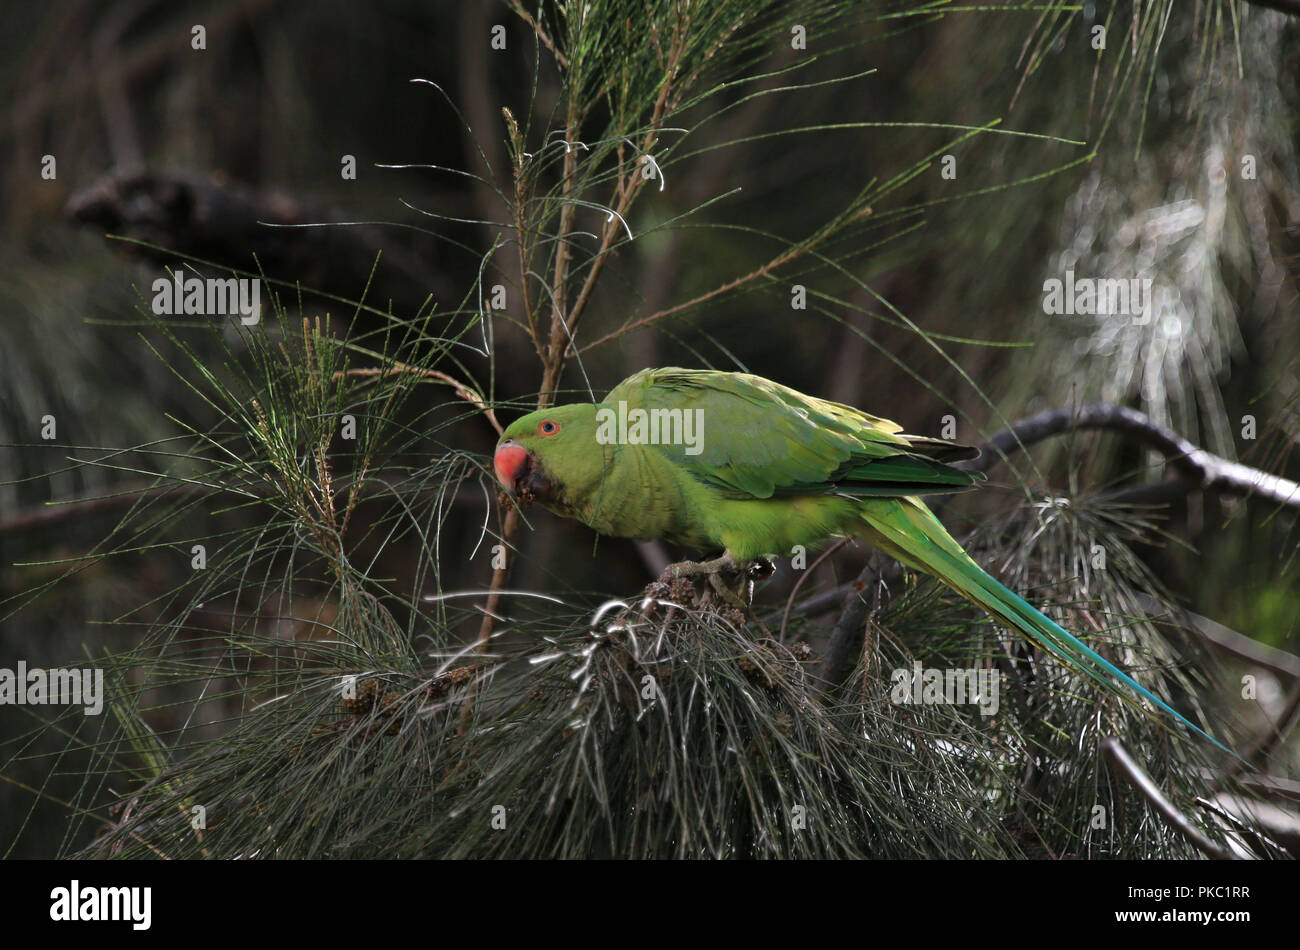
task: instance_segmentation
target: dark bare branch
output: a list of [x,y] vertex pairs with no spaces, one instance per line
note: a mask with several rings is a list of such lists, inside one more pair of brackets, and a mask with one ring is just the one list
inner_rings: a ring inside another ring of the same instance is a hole
[[1136,410],[1105,403],[1050,409],[1018,422],[998,433],[983,447],[981,457],[957,466],[968,470],[987,471],[997,461],[1055,435],[1082,430],[1108,430],[1130,435],[1161,452],[1177,472],[1195,487],[1246,497],[1256,497],[1279,504],[1300,508],[1300,483],[1222,458],[1204,450]]

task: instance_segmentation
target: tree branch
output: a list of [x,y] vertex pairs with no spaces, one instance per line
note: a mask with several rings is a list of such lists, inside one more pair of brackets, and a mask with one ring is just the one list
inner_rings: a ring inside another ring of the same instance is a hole
[[[339,215],[326,204],[275,189],[257,189],[218,175],[201,175],[173,171],[115,172],[74,193],[64,211],[73,222],[141,243],[114,242],[115,251],[163,265],[182,257],[249,272],[264,272],[268,278],[295,283],[309,292],[346,297],[364,286],[373,300],[393,300],[397,307],[414,310],[422,306],[432,290],[436,298],[452,297],[451,287],[416,256],[373,226],[306,226],[338,219]],[[387,322],[363,309],[357,315],[367,328],[387,326]]]
[[820,670],[820,678],[833,689],[838,688],[853,670],[865,641],[865,626],[870,608],[865,593],[869,588],[874,590],[891,572],[901,570],[896,562],[882,570],[875,565],[872,558],[848,587],[841,612],[832,630]]
[[1222,458],[1206,451],[1135,410],[1111,404],[1097,403],[1052,409],[1019,421],[997,434],[984,446],[980,457],[955,467],[984,472],[1000,459],[1005,460],[1017,451],[1055,435],[1080,430],[1109,430],[1131,435],[1161,452],[1177,472],[1197,487],[1245,497],[1257,497],[1280,504],[1300,508],[1300,483]]

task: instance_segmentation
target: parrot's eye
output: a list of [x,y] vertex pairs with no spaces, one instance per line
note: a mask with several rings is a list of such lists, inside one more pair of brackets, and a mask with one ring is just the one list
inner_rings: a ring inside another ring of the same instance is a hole
[[538,427],[538,432],[540,435],[547,436],[553,435],[559,431],[560,427],[557,422],[548,419],[541,422]]

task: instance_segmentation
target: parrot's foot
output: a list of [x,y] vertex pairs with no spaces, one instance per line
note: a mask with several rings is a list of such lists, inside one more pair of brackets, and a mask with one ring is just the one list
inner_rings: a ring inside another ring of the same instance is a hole
[[[679,579],[706,576],[710,585],[725,602],[744,608],[752,598],[754,581],[769,578],[774,572],[774,565],[763,559],[755,561],[737,562],[730,552],[726,551],[719,557],[711,560],[699,562],[684,561],[670,564],[660,576],[660,583],[670,584]],[[732,588],[721,578],[723,574],[741,575],[740,588]]]
[[715,576],[723,572],[741,572],[747,568],[748,564],[738,564],[729,551],[717,558],[711,560],[698,562],[684,561],[670,564],[661,575],[660,580],[667,582],[680,578],[702,576]]

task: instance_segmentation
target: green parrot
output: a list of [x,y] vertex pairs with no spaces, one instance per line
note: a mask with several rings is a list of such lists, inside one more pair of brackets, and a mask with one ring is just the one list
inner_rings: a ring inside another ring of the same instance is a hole
[[506,429],[493,457],[496,476],[507,491],[614,537],[666,540],[696,550],[725,552],[711,568],[736,567],[838,536],[858,538],[911,567],[930,574],[1064,662],[1121,696],[1126,686],[1224,750],[1232,752],[1117,667],[977,566],[918,496],[968,490],[984,476],[946,463],[978,457],[979,449],[937,439],[904,434],[898,424],[838,403],[814,398],[761,377],[739,373],[670,367],[642,370],[620,383],[603,402],[556,406],[523,416]]

